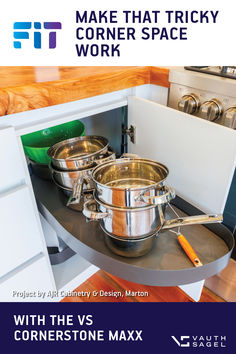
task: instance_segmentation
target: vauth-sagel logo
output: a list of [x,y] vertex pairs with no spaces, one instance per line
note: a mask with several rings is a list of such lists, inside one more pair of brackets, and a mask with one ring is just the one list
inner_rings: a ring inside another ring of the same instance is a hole
[[[56,47],[56,30],[61,30],[62,26],[61,22],[15,22],[13,25],[14,32],[13,33],[14,40],[13,45],[15,49],[22,49],[22,40],[28,39],[32,38],[33,42],[33,47],[36,49],[42,49],[42,42],[44,48],[55,49]],[[43,31],[43,36],[41,35]]]
[[178,337],[172,335],[171,337],[174,341],[179,347],[188,347],[199,348],[203,347],[210,348],[225,348],[226,346],[227,339],[225,335],[209,335],[205,336],[201,335],[194,335],[190,336],[182,335]]

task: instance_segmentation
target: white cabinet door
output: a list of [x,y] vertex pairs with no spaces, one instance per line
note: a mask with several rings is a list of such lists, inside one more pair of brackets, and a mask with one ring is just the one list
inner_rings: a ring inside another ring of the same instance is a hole
[[27,185],[23,185],[12,191],[0,195],[0,277],[15,268],[42,251],[43,248],[42,239],[39,226],[32,203],[29,187]]
[[0,193],[16,186],[24,183],[25,176],[25,172],[23,166],[14,128],[11,127],[7,128],[0,128],[0,164],[1,168],[0,177]]
[[0,281],[0,301],[11,302],[21,302],[25,301],[28,302],[49,301],[50,299],[39,295],[39,293],[52,291],[55,290],[55,286],[52,281],[52,279],[48,270],[48,265],[45,257],[41,255],[30,262],[23,267],[20,267],[19,271],[14,271],[6,280]]
[[169,169],[168,183],[175,188],[177,194],[184,199],[205,212],[216,213],[223,212],[234,171],[236,162],[236,131],[202,119],[195,117],[189,115],[141,98],[133,97],[129,97],[128,104],[128,123],[136,126],[136,144],[129,143],[129,152],[139,154],[140,156],[156,160],[166,165]]

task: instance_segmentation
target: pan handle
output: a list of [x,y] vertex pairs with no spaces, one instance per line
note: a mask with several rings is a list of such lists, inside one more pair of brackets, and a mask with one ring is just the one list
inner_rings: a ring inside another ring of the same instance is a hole
[[80,203],[80,201],[82,194],[84,181],[83,177],[82,177],[78,179],[75,184],[74,184],[72,193],[68,200],[66,205],[69,206],[69,205],[78,204]]
[[135,200],[136,201],[141,201],[147,203],[145,204],[154,205],[159,205],[164,204],[169,202],[173,199],[175,198],[175,190],[171,187],[167,185],[161,188],[160,192],[162,192],[158,195],[154,196],[146,196],[142,194],[136,197]]
[[177,237],[178,240],[181,246],[189,258],[191,260],[195,267],[198,267],[203,265],[199,258],[192,247],[188,241],[184,236],[185,235],[179,234]]
[[91,199],[84,203],[83,210],[82,212],[84,216],[88,219],[92,221],[97,221],[104,218],[109,216],[109,213],[104,212],[100,212],[96,211],[97,202],[93,199]]
[[163,224],[162,229],[169,229],[171,228],[184,226],[198,224],[217,223],[219,223],[223,221],[223,217],[222,214],[205,214],[207,215],[202,215],[185,217],[181,218],[181,217],[174,219],[168,220]]

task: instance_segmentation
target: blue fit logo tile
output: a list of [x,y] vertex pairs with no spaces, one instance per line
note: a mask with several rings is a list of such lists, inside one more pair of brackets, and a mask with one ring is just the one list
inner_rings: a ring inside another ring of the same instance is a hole
[[[18,40],[29,39],[29,31],[27,30],[32,30],[33,28],[34,48],[39,49],[41,49],[42,45],[42,40],[41,36],[42,26],[41,22],[15,22],[13,26],[14,32],[13,31],[13,36],[15,40],[13,41],[13,45],[15,49],[21,49],[22,47],[21,41]],[[43,30],[50,30],[49,35],[49,49],[55,49],[56,47],[56,31],[54,30],[58,30],[62,28],[62,24],[59,22],[43,22]]]

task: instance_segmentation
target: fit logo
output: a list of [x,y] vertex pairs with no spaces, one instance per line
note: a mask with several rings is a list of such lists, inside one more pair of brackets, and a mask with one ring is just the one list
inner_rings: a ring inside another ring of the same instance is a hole
[[41,33],[43,29],[44,30],[49,31],[49,48],[52,49],[56,48],[56,31],[54,30],[59,30],[62,28],[62,24],[59,22],[42,22],[44,23],[38,22],[15,22],[13,26],[14,31],[13,34],[15,40],[13,41],[13,45],[15,49],[21,49],[22,45],[21,41],[18,40],[29,39],[29,30],[33,29],[34,44],[34,48],[39,49],[41,49],[42,43]]
[[182,336],[180,337],[180,341],[178,340],[177,339],[175,336],[171,336],[174,341],[179,345],[177,346],[184,347],[188,347],[190,346],[190,342],[189,341],[185,342],[182,341],[185,341],[186,339],[190,339],[190,336]]

